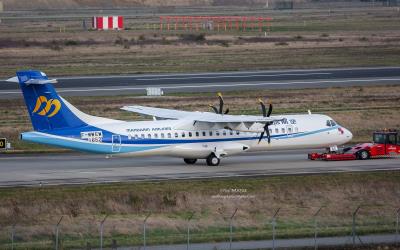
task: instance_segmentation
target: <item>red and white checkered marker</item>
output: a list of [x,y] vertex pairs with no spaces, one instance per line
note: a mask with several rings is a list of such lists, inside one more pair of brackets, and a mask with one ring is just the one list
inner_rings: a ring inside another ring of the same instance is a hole
[[94,16],[92,19],[92,28],[99,30],[122,30],[124,26],[124,21],[123,16]]

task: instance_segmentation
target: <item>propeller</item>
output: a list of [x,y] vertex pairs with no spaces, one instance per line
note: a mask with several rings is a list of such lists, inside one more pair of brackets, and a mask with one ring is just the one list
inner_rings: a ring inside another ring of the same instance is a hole
[[221,93],[218,93],[217,95],[219,99],[219,109],[214,106],[211,104],[209,105],[213,110],[216,114],[228,114],[229,112],[229,108],[228,108],[223,112],[224,101]]
[[[261,106],[263,117],[268,117],[271,115],[273,107],[271,102],[269,105],[268,112],[267,112],[265,104],[260,98],[259,101],[259,102]],[[265,133],[267,134],[268,144],[270,144],[271,140],[271,138],[269,130],[269,125],[273,124],[271,123],[273,122],[267,122],[264,127],[263,129],[264,129],[260,136],[258,143],[260,143],[263,138]]]
[[263,103],[263,100],[259,99],[259,103],[260,103],[263,115],[263,117],[269,117],[271,115],[273,108],[273,107],[272,103],[269,103],[269,108],[267,113],[266,108],[264,101]]

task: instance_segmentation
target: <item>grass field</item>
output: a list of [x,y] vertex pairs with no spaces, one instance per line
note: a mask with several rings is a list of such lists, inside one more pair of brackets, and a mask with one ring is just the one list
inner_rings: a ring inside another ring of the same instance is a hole
[[[274,114],[293,113],[306,113],[308,109],[315,113],[323,113],[329,115],[342,125],[352,131],[354,135],[352,143],[371,140],[372,131],[380,129],[389,128],[400,128],[400,85],[389,86],[350,87],[321,89],[285,90],[276,90],[229,92],[224,93],[225,104],[230,108],[232,114],[260,114],[257,98],[262,97],[267,101],[272,101],[274,105]],[[139,120],[143,118],[132,113],[120,110],[123,105],[144,105],[157,107],[190,110],[209,111],[208,104],[217,102],[216,94],[206,93],[183,93],[154,98],[128,95],[124,96],[90,97],[72,97],[66,98],[83,111],[93,115],[125,120]],[[0,103],[0,136],[8,137],[17,153],[19,150],[32,151],[52,150],[44,146],[19,141],[18,137],[20,132],[31,130],[31,126],[25,105],[22,100],[16,99],[11,101],[2,99]]]
[[[62,12],[54,16],[54,20],[41,13],[32,17],[10,13],[0,25],[0,77],[11,77],[17,70],[23,68],[38,68],[53,76],[66,75],[81,75],[162,72],[193,72],[249,70],[285,68],[306,68],[364,66],[393,66],[400,65],[399,53],[400,37],[400,12],[395,8],[384,8],[341,8],[333,9],[329,12],[323,8],[307,10],[281,11],[235,8],[230,11],[237,15],[270,16],[274,18],[266,38],[264,33],[249,28],[246,32],[228,31],[181,31],[159,32],[159,16],[151,13],[137,14],[126,19],[126,31],[84,31],[81,26],[83,18],[90,24],[88,16],[63,16]],[[218,15],[219,8],[203,9],[202,15]]]
[[10,225],[16,224],[17,249],[29,248],[42,249],[51,248],[54,226],[60,216],[64,216],[62,223],[62,243],[65,249],[84,247],[89,241],[92,246],[98,246],[98,231],[99,223],[106,214],[110,215],[105,224],[106,245],[110,245],[112,239],[116,239],[119,245],[135,244],[139,246],[142,242],[142,221],[147,213],[152,212],[148,225],[148,244],[185,243],[186,219],[192,212],[196,212],[192,221],[192,242],[226,241],[228,237],[229,216],[238,207],[238,212],[234,221],[234,240],[267,239],[271,238],[271,217],[277,208],[281,208],[278,216],[277,237],[281,238],[298,237],[311,237],[313,233],[313,214],[322,206],[318,219],[320,236],[335,235],[349,235],[351,230],[351,214],[358,205],[362,206],[357,218],[357,230],[360,234],[373,233],[389,233],[394,231],[395,212],[399,205],[400,173],[396,172],[387,173],[368,173],[256,178],[221,180],[181,181],[78,186],[72,187],[18,188],[8,188],[0,190],[0,248],[6,249]]

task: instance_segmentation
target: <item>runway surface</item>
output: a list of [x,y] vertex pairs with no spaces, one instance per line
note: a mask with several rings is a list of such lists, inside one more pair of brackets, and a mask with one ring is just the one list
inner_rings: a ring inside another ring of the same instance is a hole
[[[384,85],[391,84],[400,84],[400,67],[379,67],[377,68],[353,68],[331,69],[293,70],[285,70],[241,72],[202,73],[186,74],[163,74],[141,75],[99,76],[71,77],[62,77],[58,78],[59,82],[56,85],[57,91],[66,96],[80,95],[84,96],[91,95],[106,95],[129,94],[133,93],[140,94],[144,94],[147,87],[161,87],[165,93],[180,92],[190,92],[194,91],[211,92],[232,90],[304,88],[350,86]],[[0,98],[14,98],[22,95],[16,83],[0,82]]]
[[162,157],[136,158],[107,158],[103,155],[75,154],[46,154],[25,156],[7,155],[0,155],[0,186],[25,186],[68,184],[99,183],[154,180],[189,179],[239,177],[287,175],[345,172],[370,171],[400,170],[400,159],[378,159],[362,161],[347,161],[333,162],[313,161],[307,160],[307,154],[310,150],[281,151],[252,154],[245,154],[222,159],[220,167],[210,167],[206,165],[204,160],[200,160],[195,165],[189,166],[184,164],[182,159]]

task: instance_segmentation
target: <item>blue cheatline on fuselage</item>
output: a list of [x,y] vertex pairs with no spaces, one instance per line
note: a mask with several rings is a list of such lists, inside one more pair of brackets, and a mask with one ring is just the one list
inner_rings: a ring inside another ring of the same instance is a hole
[[[151,139],[147,138],[129,139],[128,136],[122,135],[117,135],[105,130],[90,126],[80,130],[76,129],[77,133],[67,135],[68,131],[62,130],[58,130],[43,132],[31,132],[23,133],[24,140],[58,146],[90,152],[101,153],[122,153],[137,152],[156,149],[167,146],[180,144],[193,143],[227,142],[246,141],[254,140],[258,141],[259,136],[228,138],[189,139]],[[300,137],[324,132],[337,129],[338,125],[333,127],[307,132],[295,133],[288,135],[287,134],[271,135],[271,139],[276,140]],[[95,131],[102,131],[104,136],[102,142],[96,143],[80,139],[80,131]],[[120,143],[113,142],[112,135],[120,136]],[[118,146],[118,152],[114,151],[113,146]]]

